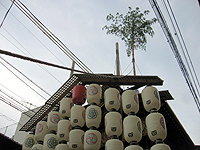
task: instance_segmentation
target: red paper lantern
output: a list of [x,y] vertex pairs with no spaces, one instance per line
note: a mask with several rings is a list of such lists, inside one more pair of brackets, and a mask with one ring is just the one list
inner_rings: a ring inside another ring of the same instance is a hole
[[84,104],[86,99],[86,88],[82,85],[76,85],[78,86],[74,86],[72,96],[72,100],[74,104],[79,103]]

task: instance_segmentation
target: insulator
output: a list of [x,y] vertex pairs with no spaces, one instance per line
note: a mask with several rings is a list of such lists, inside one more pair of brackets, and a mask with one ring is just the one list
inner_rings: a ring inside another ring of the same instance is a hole
[[108,88],[104,93],[105,108],[109,111],[109,110],[113,108],[117,110],[119,110],[120,106],[120,92],[115,88]]
[[72,94],[72,100],[74,104],[79,103],[84,104],[86,99],[86,88],[82,85],[78,85],[74,86]]
[[101,133],[99,131],[95,130],[88,130],[85,132],[84,139],[84,150],[99,150],[101,146]]
[[[129,146],[128,146],[124,149],[127,150],[143,150],[143,148],[137,145],[131,145]],[[160,150],[162,150],[161,148]]]
[[142,138],[142,123],[140,118],[135,115],[127,115],[129,116],[125,117],[123,122],[124,136],[125,140],[129,143],[132,141],[136,141],[138,143]]
[[79,105],[76,105],[72,107],[71,110],[71,115],[70,122],[72,126],[73,127],[78,126],[83,127],[85,123],[85,108],[83,106]]
[[124,113],[129,114],[127,113],[134,112],[136,114],[139,110],[139,101],[137,92],[133,90],[127,90],[123,92],[122,97],[122,105]]
[[49,150],[56,149],[54,148],[58,145],[58,141],[56,133],[54,130],[51,130],[50,133],[45,135],[44,142],[43,146],[44,150]]
[[53,111],[48,114],[47,125],[48,129],[51,130],[57,131],[57,125],[61,118],[60,117],[60,113],[57,111]]
[[34,146],[33,145],[37,143],[35,139],[34,134],[30,133],[25,137],[22,148],[22,150],[32,150],[30,149]]
[[68,141],[69,141],[69,137],[70,127],[71,129],[70,121],[66,119],[63,119],[59,121],[58,124],[57,134],[58,140],[59,142],[63,140]]
[[87,97],[87,101],[90,106],[92,103],[96,103],[98,106],[100,104],[100,100],[102,95],[102,90],[100,85],[96,84],[90,84],[87,88],[87,95],[86,93]]
[[44,139],[45,135],[49,133],[50,132],[48,128],[47,127],[47,122],[45,121],[39,121],[36,126],[35,133],[35,140],[38,141],[44,141]]
[[171,150],[169,146],[165,144],[161,143],[160,143],[158,144],[157,144],[153,146],[152,146],[150,150]]
[[84,146],[84,131],[80,129],[74,129],[70,131],[69,136],[69,149],[72,150],[83,150]]
[[154,141],[159,139],[164,140],[166,138],[167,134],[167,130],[164,116],[161,114],[157,112],[153,113],[150,113],[146,118],[146,122],[147,132],[149,137],[151,141]]
[[94,127],[99,128],[101,121],[101,115],[102,117],[101,112],[101,108],[99,106],[93,105],[91,105],[87,107],[86,110],[86,116],[85,118],[86,122],[86,126],[89,128],[93,126]]
[[147,86],[147,87],[143,89],[142,94],[141,94],[144,107],[146,111],[150,112],[152,110],[156,110],[158,111],[160,109],[161,105],[160,96],[158,91],[157,88],[151,86]]
[[63,98],[60,102],[60,106],[59,110],[61,118],[64,118],[62,117],[66,116],[70,118],[71,109],[74,105],[74,104],[71,99],[72,98]]
[[110,138],[113,135],[120,136],[122,132],[122,117],[120,113],[116,112],[110,112],[106,114],[105,119],[105,129],[106,133]]
[[111,139],[107,141],[105,145],[105,149],[108,150],[123,150],[124,149],[123,142],[118,139]]

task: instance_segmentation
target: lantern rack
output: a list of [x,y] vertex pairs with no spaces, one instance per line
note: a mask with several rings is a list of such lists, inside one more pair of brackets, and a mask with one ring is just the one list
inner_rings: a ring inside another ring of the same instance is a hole
[[[27,132],[33,130],[38,122],[47,118],[47,114],[52,110],[57,110],[59,106],[59,101],[63,99],[62,98],[71,96],[73,87],[80,84],[87,85],[87,84],[96,83],[103,86],[103,90],[102,94],[108,87],[116,87],[122,90],[119,86],[121,85],[125,85],[132,86],[131,89],[137,89],[143,86],[148,85],[160,85],[160,87],[163,83],[163,79],[162,81],[158,76],[118,76],[110,74],[73,74],[56,92],[52,95],[38,111],[26,122],[20,130],[21,131],[25,131]],[[102,102],[101,105],[103,105]]]
[[[130,86],[125,90],[130,89],[134,90],[144,86],[149,86],[154,85],[159,86],[163,85],[163,80],[156,76],[118,76],[110,74],[73,74],[44,104],[23,126],[19,131],[34,131],[36,125],[39,121],[47,119],[47,116],[50,111],[59,109],[60,101],[65,97],[72,97],[72,90],[74,86],[78,85],[82,85],[86,86],[90,84],[95,83],[101,85],[102,94],[99,106],[101,107],[102,111],[102,117],[104,117],[107,112],[105,108],[104,101],[104,91],[110,87],[113,87],[119,90],[121,94],[125,91],[120,87],[125,86]],[[175,99],[171,95],[168,90],[163,91],[159,91],[160,98],[161,102],[161,109],[158,111],[165,116],[168,131],[168,135],[166,139],[165,138],[165,143],[169,145],[172,150],[181,149],[194,149],[194,144],[184,129],[174,113],[166,101]],[[140,104],[140,108],[137,114],[141,119],[143,125],[142,134],[143,138],[139,143],[139,145],[142,145],[147,148],[150,148],[153,144],[148,138],[145,125],[145,117],[149,114],[144,109],[142,104]],[[104,149],[105,142],[109,139],[103,129],[104,125],[103,120],[98,130],[102,133],[101,145],[101,149]],[[122,135],[118,138],[125,143],[123,145],[127,146],[126,140],[125,142]],[[138,94],[139,102],[142,103],[141,94]],[[122,113],[122,118],[126,118],[126,114]],[[84,131],[86,127],[84,125],[83,129]]]

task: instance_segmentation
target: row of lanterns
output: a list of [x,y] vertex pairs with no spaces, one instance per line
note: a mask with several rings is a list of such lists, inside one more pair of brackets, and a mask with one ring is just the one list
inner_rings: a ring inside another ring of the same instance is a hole
[[[102,93],[100,85],[96,84],[92,84],[87,87],[87,93],[85,87],[81,85],[78,85],[73,88],[72,98],[63,98],[60,103],[59,111],[53,111],[49,113],[47,121],[39,121],[36,126],[35,135],[29,134],[25,139],[22,150],[50,150],[54,149],[59,150],[91,150],[95,149],[96,150],[100,149],[101,143],[101,134],[98,130],[100,125],[102,116],[101,109],[99,106]],[[105,107],[108,112],[105,116],[105,132],[110,138],[105,145],[106,150],[111,150],[115,149],[124,150],[123,142],[119,138],[121,135],[123,129],[124,138],[130,145],[124,149],[126,150],[143,150],[143,148],[138,145],[142,138],[142,126],[141,119],[135,115],[139,110],[139,104],[138,93],[133,90],[127,90],[122,93],[122,109],[127,116],[122,120],[122,115],[118,112],[121,106],[120,97],[120,92],[115,88],[108,88],[104,93],[104,99]],[[151,141],[158,143],[151,147],[151,150],[170,150],[169,146],[163,143],[163,141],[167,135],[165,120],[163,115],[157,112],[160,108],[161,105],[160,98],[158,91],[155,87],[147,86],[142,92],[142,99],[145,110],[151,113],[146,118],[146,123],[148,135]],[[89,105],[86,109],[82,106],[85,102],[86,98]],[[86,124],[88,129],[85,133],[81,128]]]
[[146,118],[146,122],[148,137],[149,135],[150,140],[156,143],[155,145],[151,147],[151,150],[161,150],[159,149],[166,150],[170,150],[170,147],[167,145],[163,143],[167,135],[167,131],[166,124],[164,116],[160,113],[158,112],[159,108],[160,110],[161,104],[159,93],[157,89],[155,87],[147,86],[142,92],[142,99],[145,110],[150,113]]

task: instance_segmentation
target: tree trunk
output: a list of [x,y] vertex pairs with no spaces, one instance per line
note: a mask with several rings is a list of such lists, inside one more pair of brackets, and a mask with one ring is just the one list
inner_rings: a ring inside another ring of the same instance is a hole
[[136,76],[135,63],[134,50],[134,35],[132,38],[132,56],[133,70],[133,75]]

